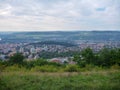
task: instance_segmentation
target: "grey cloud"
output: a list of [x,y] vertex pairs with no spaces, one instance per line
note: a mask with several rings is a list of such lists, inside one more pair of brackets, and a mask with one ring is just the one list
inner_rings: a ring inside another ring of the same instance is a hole
[[[120,0],[0,0],[0,28],[4,26],[5,28],[5,25],[1,24],[4,20],[6,22],[6,26],[10,27],[10,25],[7,25],[8,23],[13,22],[12,27],[16,27],[16,26],[19,28],[27,29],[28,27],[40,29],[42,28],[46,29],[47,28],[56,29],[56,28],[60,29],[60,28],[64,29],[70,29],[70,26],[73,30],[73,28],[82,29],[86,27],[86,28],[91,26],[91,28],[95,27],[99,28],[100,26],[104,24],[105,28],[112,26],[113,29],[113,23],[115,28],[117,27],[118,29],[118,22],[120,22],[119,17],[120,19]],[[24,25],[21,24],[24,23],[28,23]],[[18,26],[23,26],[21,27]]]

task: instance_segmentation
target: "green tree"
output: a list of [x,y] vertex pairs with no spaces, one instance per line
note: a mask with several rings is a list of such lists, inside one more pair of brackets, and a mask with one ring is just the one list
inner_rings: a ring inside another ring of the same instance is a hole
[[36,60],[35,59],[34,66],[41,66],[49,64],[48,63],[48,61],[44,59],[41,58]]
[[117,56],[116,54],[117,57],[116,62],[120,67],[120,48],[118,49],[117,50],[117,54],[116,52]]
[[85,49],[81,51],[81,58],[88,64],[94,63],[92,64],[94,64],[95,60],[95,54],[94,54],[92,49],[88,48]]
[[95,55],[92,50],[93,49],[87,48],[83,50],[82,50],[80,54],[79,55],[75,55],[74,57],[74,61],[76,61],[79,66],[83,67],[87,64],[94,64],[95,62]]
[[99,58],[98,59],[98,65],[109,67],[115,64],[118,64],[119,59],[120,60],[118,52],[118,49],[111,49],[105,48],[101,50],[98,54]]
[[24,57],[21,53],[17,53],[15,54],[12,56],[11,56],[9,61],[12,65],[15,64],[23,64]]

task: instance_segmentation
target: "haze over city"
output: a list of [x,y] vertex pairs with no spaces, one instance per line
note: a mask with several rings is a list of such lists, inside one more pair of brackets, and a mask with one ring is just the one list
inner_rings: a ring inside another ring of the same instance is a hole
[[106,30],[114,30],[112,31],[118,30],[119,32],[120,28],[120,0],[0,0],[0,31],[45,31],[67,31],[80,30],[85,31],[97,30],[101,31]]

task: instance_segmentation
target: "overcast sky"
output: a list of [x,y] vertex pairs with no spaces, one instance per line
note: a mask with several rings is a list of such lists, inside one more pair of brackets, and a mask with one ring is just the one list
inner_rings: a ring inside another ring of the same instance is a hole
[[120,0],[0,0],[0,31],[30,31],[34,30],[39,31],[55,31],[60,30],[64,31],[65,30],[98,30],[120,30]]

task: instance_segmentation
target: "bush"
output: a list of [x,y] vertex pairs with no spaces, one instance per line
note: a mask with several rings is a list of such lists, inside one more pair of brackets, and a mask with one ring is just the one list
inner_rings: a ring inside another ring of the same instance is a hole
[[7,87],[6,83],[5,82],[5,81],[0,78],[0,90],[9,90]]
[[3,70],[8,72],[15,71],[26,71],[26,68],[22,67],[20,67],[20,66],[16,64],[16,65],[6,67],[6,68]]
[[120,66],[118,64],[114,64],[116,65],[111,66],[111,69],[120,69]]
[[30,69],[36,66],[39,66],[48,65],[48,61],[43,59],[39,59],[35,60],[29,61],[24,61],[23,65],[25,66],[23,67],[27,67],[25,68]]
[[0,72],[2,72],[4,70],[5,66],[1,60],[0,62]]
[[21,53],[17,53],[12,56],[10,58],[9,62],[11,65],[16,64],[21,64],[19,65],[23,64],[24,57]]
[[31,71],[44,72],[57,72],[58,70],[58,68],[54,66],[50,65],[45,65],[43,66],[35,66],[35,67],[31,69]]
[[76,65],[67,65],[65,69],[64,70],[64,71],[71,72],[78,72],[79,71],[79,67]]
[[85,69],[88,70],[93,70],[91,69],[95,68],[95,66],[91,64],[86,64]]
[[5,69],[5,65],[0,65],[0,72],[1,72]]

